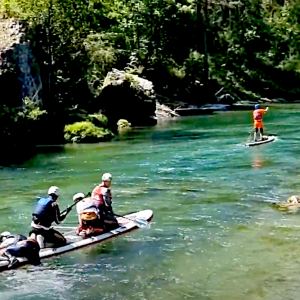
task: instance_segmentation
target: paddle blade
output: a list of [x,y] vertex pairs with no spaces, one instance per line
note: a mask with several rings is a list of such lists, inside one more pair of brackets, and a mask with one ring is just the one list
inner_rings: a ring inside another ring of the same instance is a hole
[[143,219],[142,219],[137,218],[133,220],[137,225],[139,228],[145,228],[149,226],[149,222],[147,220]]

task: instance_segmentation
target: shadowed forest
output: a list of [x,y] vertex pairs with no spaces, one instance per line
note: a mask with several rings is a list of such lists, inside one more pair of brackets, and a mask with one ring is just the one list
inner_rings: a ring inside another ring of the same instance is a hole
[[[139,106],[139,102],[148,98],[171,107],[183,101],[199,106],[216,101],[215,93],[222,88],[237,99],[250,100],[282,98],[289,102],[298,100],[300,67],[299,58],[300,2],[276,0],[245,1],[143,0],[90,0],[2,0],[0,6],[2,24],[14,20],[19,21],[22,34],[20,43],[28,42],[34,55],[34,72],[39,74],[41,87],[33,96],[18,93],[18,69],[15,62],[8,63],[9,50],[15,46],[5,36],[5,27],[1,28],[0,49],[1,53],[0,82],[1,92],[0,123],[1,141],[14,148],[24,144],[24,139],[32,144],[63,141],[64,126],[79,121],[87,121],[89,114],[102,112],[97,118],[104,129],[116,131],[116,120],[125,119],[134,124],[127,115]],[[151,93],[134,91],[130,94],[121,89],[117,92],[107,88],[107,75],[112,69],[123,70],[125,81],[131,89],[138,77],[154,84]],[[149,115],[148,110],[154,112],[156,108],[141,105],[136,114]],[[98,135],[107,139],[113,133],[101,131]]]

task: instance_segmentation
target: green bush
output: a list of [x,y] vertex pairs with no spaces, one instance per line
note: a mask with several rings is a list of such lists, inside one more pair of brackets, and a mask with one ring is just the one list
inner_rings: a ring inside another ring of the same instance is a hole
[[77,143],[84,142],[88,143],[91,142],[95,142],[106,141],[112,139],[113,135],[113,133],[108,129],[103,128],[95,126],[92,122],[88,121],[84,121],[82,122],[77,122],[73,124],[67,125],[66,125],[64,130],[65,134],[64,136],[66,140],[66,141],[71,142]]
[[35,121],[39,119],[39,117],[45,114],[47,114],[46,110],[41,110],[38,104],[35,103],[31,98],[27,97],[26,96],[23,100],[23,111],[18,113],[19,116],[25,119],[29,120],[33,120]]

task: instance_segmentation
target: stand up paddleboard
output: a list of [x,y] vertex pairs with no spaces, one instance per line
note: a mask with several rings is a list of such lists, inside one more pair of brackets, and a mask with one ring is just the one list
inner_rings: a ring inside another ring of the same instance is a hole
[[246,146],[256,146],[261,145],[263,144],[272,142],[276,140],[276,137],[274,136],[267,136],[263,138],[265,138],[265,139],[261,141],[252,142],[248,143],[246,143]]
[[[97,243],[102,243],[112,238],[129,232],[129,231],[137,229],[137,225],[134,221],[130,221],[126,219],[129,222],[125,224],[116,229],[106,233],[88,238],[83,238],[80,236],[76,235],[75,230],[66,234],[65,237],[67,241],[67,245],[57,248],[45,248],[40,251],[40,258],[43,259],[60,254],[66,252],[72,251],[82,247]],[[142,211],[124,216],[133,219],[141,219],[149,221],[153,218],[153,210],[144,210]],[[8,265],[8,261],[0,261],[0,271],[6,270]],[[17,258],[20,264],[19,265],[23,265],[28,262],[26,258]],[[116,218],[121,223],[122,218]]]

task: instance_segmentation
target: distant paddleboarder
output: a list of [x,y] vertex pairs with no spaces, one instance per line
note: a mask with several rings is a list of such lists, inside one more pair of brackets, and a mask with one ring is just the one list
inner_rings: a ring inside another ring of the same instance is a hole
[[269,108],[268,107],[265,109],[261,109],[259,104],[256,104],[255,106],[255,110],[253,111],[254,129],[255,129],[254,136],[254,140],[255,142],[259,140],[257,140],[257,136],[258,132],[260,134],[260,138],[259,141],[262,141],[263,139],[263,123],[262,121],[263,115],[267,113]]

